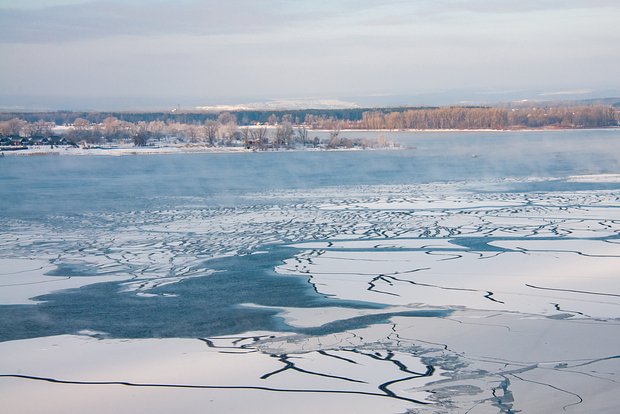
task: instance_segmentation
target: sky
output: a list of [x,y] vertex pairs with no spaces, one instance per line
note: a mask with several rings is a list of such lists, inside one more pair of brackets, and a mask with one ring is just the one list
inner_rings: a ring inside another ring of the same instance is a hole
[[279,0],[266,1],[256,0],[0,0],[0,107],[35,109],[119,109],[211,105],[298,99],[335,99],[366,105],[398,104],[421,105],[490,102],[518,99],[556,99],[620,94],[620,0]]

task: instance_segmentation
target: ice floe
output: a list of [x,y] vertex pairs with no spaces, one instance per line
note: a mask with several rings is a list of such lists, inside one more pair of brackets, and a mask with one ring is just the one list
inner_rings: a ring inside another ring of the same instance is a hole
[[[9,412],[94,412],[183,411],[240,412],[252,407],[261,412],[380,412],[409,413],[615,412],[620,360],[617,349],[620,321],[620,194],[613,190],[526,192],[497,190],[516,183],[509,181],[489,183],[437,183],[416,185],[310,189],[247,196],[261,202],[230,208],[201,206],[200,200],[179,200],[179,207],[127,213],[83,213],[79,219],[62,217],[28,223],[7,217],[0,239],[0,300],[6,309],[18,304],[45,312],[40,296],[61,290],[76,289],[103,282],[113,282],[109,295],[137,296],[138,306],[156,300],[174,307],[187,291],[180,288],[227,275],[221,263],[233,263],[243,275],[243,257],[266,261],[279,280],[299,279],[312,288],[308,297],[322,300],[281,307],[250,300],[238,303],[233,311],[269,312],[282,329],[177,338],[114,337],[107,329],[87,327],[60,335],[0,341],[0,400]],[[133,323],[149,326],[149,313],[131,315]],[[570,177],[567,182],[616,179],[611,177]],[[199,312],[177,323],[202,322]]]

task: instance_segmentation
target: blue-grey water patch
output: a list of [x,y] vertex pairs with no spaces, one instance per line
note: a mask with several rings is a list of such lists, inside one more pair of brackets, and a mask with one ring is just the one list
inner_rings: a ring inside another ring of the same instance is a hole
[[50,276],[77,277],[82,277],[101,276],[114,274],[116,272],[103,272],[96,267],[85,263],[55,263],[56,268],[45,273],[45,275]]
[[[80,233],[93,225],[93,220],[82,223],[85,217],[101,217],[119,222],[100,225],[113,236],[115,226],[135,225],[121,219],[125,215],[141,211],[141,217],[149,217],[149,212],[181,210],[188,201],[192,209],[205,211],[219,207],[231,207],[230,214],[235,215],[234,209],[285,201],[259,197],[261,193],[333,187],[411,184],[489,179],[500,182],[507,192],[569,191],[620,188],[618,183],[580,183],[563,179],[518,181],[525,177],[563,177],[582,174],[617,173],[620,169],[620,131],[565,131],[528,133],[441,133],[427,134],[405,133],[393,135],[411,149],[396,151],[309,152],[274,152],[231,154],[184,154],[125,157],[4,157],[0,162],[0,209],[2,217],[29,228],[37,223],[52,225],[60,236],[69,227]],[[271,247],[266,254],[229,257],[211,261],[208,267],[220,271],[205,277],[193,278],[151,289],[148,297],[121,291],[118,282],[104,283],[38,297],[44,304],[0,307],[0,337],[4,340],[72,332],[87,329],[109,332],[111,336],[128,337],[206,336],[260,329],[294,329],[279,323],[274,310],[238,307],[242,302],[270,306],[345,306],[366,308],[380,305],[343,302],[320,296],[303,277],[274,275],[273,267],[294,253],[282,247]],[[48,275],[69,276],[95,276],[121,269],[102,270],[93,265],[68,261],[59,263]],[[488,244],[488,238],[462,238],[458,244],[467,248],[488,251],[504,251]],[[55,243],[66,243],[58,248],[71,259],[71,249],[80,249],[77,242],[63,241],[61,236]],[[368,323],[379,315],[342,323]],[[130,259],[123,263],[126,272],[132,265]],[[506,177],[518,179],[513,182],[502,181]],[[106,248],[115,247],[110,240]],[[317,223],[312,229],[321,230]]]
[[[414,149],[392,151],[312,152],[270,152],[223,154],[181,154],[116,157],[77,156],[37,157],[4,157],[0,162],[0,210],[4,216],[34,219],[62,215],[67,216],[96,211],[126,211],[169,208],[181,197],[199,197],[204,207],[231,206],[261,202],[245,198],[256,192],[336,186],[427,183],[439,181],[541,177],[566,177],[570,175],[612,173],[620,169],[620,130],[608,131],[541,131],[533,133],[511,132],[393,133],[388,135]],[[553,182],[544,184],[528,184],[531,191],[553,188],[565,190],[618,188],[618,184]]]
[[133,292],[121,292],[118,282],[101,283],[41,296],[36,299],[45,302],[34,305],[10,305],[0,307],[0,341],[72,333],[87,329],[106,333],[113,337],[126,338],[203,337],[234,334],[252,330],[283,331],[313,334],[340,332],[384,321],[393,315],[424,317],[444,316],[450,311],[414,311],[365,316],[336,322],[318,328],[296,328],[284,323],[273,309],[238,306],[245,303],[276,307],[300,307],[304,308],[336,306],[360,309],[383,309],[380,304],[331,299],[315,292],[305,276],[277,275],[273,267],[295,253],[295,249],[274,246],[267,248],[266,253],[220,258],[210,262],[209,267],[217,272],[204,277],[193,278],[156,288],[148,292],[154,296],[138,296]]
[[[504,412],[530,410],[538,404],[522,397],[541,391],[549,395],[550,413],[580,407],[585,412],[602,412],[598,390],[614,382],[617,338],[612,260],[618,260],[618,192],[611,191],[576,193],[582,190],[617,190],[617,184],[562,177],[620,172],[618,131],[572,131],[568,132],[411,134],[411,150],[319,153],[198,154],[132,157],[5,157],[0,164],[0,259],[36,258],[58,266],[40,283],[38,272],[24,273],[24,283],[10,284],[21,272],[9,273],[8,290],[51,281],[83,276],[122,275],[132,281],[100,283],[39,296],[40,304],[0,306],[0,341],[79,332],[109,338],[199,338],[215,352],[265,352],[281,366],[262,375],[261,380],[286,372],[293,385],[305,383],[304,374],[343,379],[348,383],[319,392],[346,392],[352,381],[378,388],[372,395],[409,401],[416,384],[402,381],[439,374],[423,387],[437,410],[495,409]],[[318,326],[298,327],[280,312],[288,307],[307,308],[302,314],[320,313],[326,305],[360,310]],[[526,259],[529,255],[551,259],[521,281],[518,270],[493,267],[508,256]],[[19,369],[3,373],[12,380],[61,381],[51,376],[30,376]],[[561,271],[575,263],[580,281],[594,286],[583,288],[562,278]],[[432,280],[434,263],[449,263],[456,275]],[[372,298],[380,304],[349,301],[324,296],[323,291],[354,298]],[[395,308],[380,305],[389,298],[415,305]],[[208,388],[188,381],[182,385],[149,383],[139,385]],[[427,248],[407,248],[411,239],[429,240]],[[597,277],[599,262],[606,274],[605,284],[590,275],[588,266]],[[493,355],[480,359],[481,337]],[[27,358],[48,360],[40,346]],[[311,241],[315,247],[294,249],[283,246]],[[135,386],[123,376],[109,386]],[[352,376],[356,367],[372,368],[363,377]],[[304,370],[316,355],[321,359],[316,370]],[[390,255],[406,258],[395,270]],[[427,370],[415,370],[409,361],[422,361]],[[245,337],[239,333],[259,330],[266,335]],[[105,341],[105,347],[121,346],[124,341]],[[563,349],[558,361],[548,359],[558,349]],[[274,333],[285,331],[301,335],[280,337]],[[60,378],[68,383],[87,385],[72,378]],[[397,371],[384,378],[386,365]],[[19,354],[19,343],[5,345]],[[434,302],[432,292],[447,295]],[[421,302],[440,307],[423,310]],[[242,377],[244,386],[258,378]],[[359,332],[354,331],[375,324],[383,325]],[[466,278],[480,267],[479,277]],[[551,278],[543,277],[548,262]],[[615,176],[590,179],[614,181]],[[369,363],[355,364],[361,355]],[[81,341],[97,348],[97,341]],[[231,334],[226,340],[211,337]],[[286,274],[275,274],[275,265]]]

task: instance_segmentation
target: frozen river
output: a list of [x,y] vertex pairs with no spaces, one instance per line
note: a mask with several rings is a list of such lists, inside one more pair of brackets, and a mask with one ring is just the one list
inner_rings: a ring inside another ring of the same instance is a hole
[[0,162],[0,400],[14,412],[118,412],[196,410],[239,412],[252,405],[255,412],[468,413],[558,412],[615,412],[620,356],[620,130],[603,131],[384,133],[410,149],[394,151],[286,152],[95,157],[4,157]]

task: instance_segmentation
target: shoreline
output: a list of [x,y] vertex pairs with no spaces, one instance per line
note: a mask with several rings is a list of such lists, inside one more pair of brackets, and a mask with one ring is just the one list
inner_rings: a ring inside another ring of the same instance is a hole
[[323,148],[281,149],[259,150],[249,149],[241,147],[173,146],[148,147],[128,147],[88,148],[90,149],[81,148],[67,147],[55,149],[31,147],[22,150],[0,151],[0,157],[59,156],[129,156],[152,155],[191,154],[226,154],[292,152],[328,152],[371,151],[391,151],[413,149],[409,147],[404,147],[394,146],[382,148],[335,148],[331,149]]
[[[321,152],[364,151],[368,150],[375,151],[398,151],[415,149],[415,147],[400,144],[396,142],[384,147],[327,148],[323,147],[316,148],[311,147],[287,149],[283,148],[262,150],[250,149],[243,147],[216,147],[194,144],[166,144],[155,146],[136,147],[130,144],[118,144],[105,147],[79,148],[64,146],[51,149],[47,146],[30,146],[25,149],[18,149],[10,147],[0,147],[0,157],[11,156],[105,156],[154,155],[183,154],[220,154],[243,153],[296,152]],[[413,129],[399,130],[377,129],[343,129],[339,132],[350,134],[357,133],[397,134],[402,133],[500,133],[521,132],[525,133],[546,132],[589,131],[605,131],[616,132],[620,131],[620,127],[610,127],[608,128],[563,128],[513,129]],[[319,129],[311,129],[309,133],[318,133],[327,134],[333,130]],[[270,126],[266,128],[276,128]]]
[[[528,128],[520,129],[516,128],[500,129],[341,129],[340,132],[377,132],[388,133],[411,132],[427,133],[442,132],[456,132],[460,133],[465,132],[550,132],[581,131],[616,131],[620,130],[620,126],[616,127],[586,128]],[[309,133],[313,131],[327,133],[333,131],[329,129],[308,129]]]

